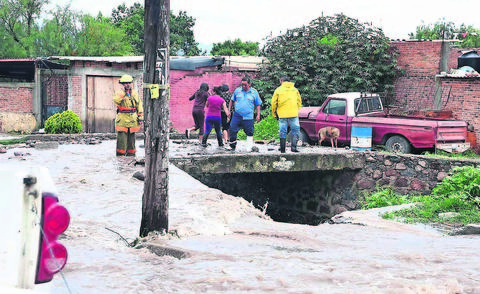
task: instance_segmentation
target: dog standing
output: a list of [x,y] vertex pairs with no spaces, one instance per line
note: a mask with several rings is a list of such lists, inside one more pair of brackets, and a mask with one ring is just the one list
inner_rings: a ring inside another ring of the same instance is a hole
[[320,146],[322,141],[327,138],[330,138],[331,146],[335,148],[337,148],[337,140],[340,134],[340,130],[338,128],[328,126],[330,127],[325,127],[320,129],[318,133],[319,139],[319,146]]

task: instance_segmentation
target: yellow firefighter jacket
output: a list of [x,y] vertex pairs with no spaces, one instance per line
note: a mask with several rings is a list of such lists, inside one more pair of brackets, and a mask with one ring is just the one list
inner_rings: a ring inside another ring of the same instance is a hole
[[142,102],[137,92],[132,89],[132,95],[128,96],[124,91],[120,91],[115,94],[113,101],[117,107],[117,113],[115,121],[115,131],[122,131],[127,132],[129,128],[131,132],[138,132],[140,129],[140,125],[139,120],[143,120],[143,113],[144,111]]

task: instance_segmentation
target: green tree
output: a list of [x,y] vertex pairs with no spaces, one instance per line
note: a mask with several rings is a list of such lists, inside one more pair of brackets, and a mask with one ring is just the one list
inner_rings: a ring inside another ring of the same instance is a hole
[[114,26],[110,18],[105,17],[100,14],[95,18],[89,15],[85,15],[82,19],[82,28],[78,36],[76,43],[76,50],[79,56],[118,56],[133,55],[133,50],[131,44],[127,41],[127,37],[124,31]]
[[390,93],[393,89],[393,83],[399,73],[396,59],[397,51],[390,46],[390,41],[384,34],[382,30],[340,14],[333,16],[321,17],[312,21],[309,25],[287,31],[285,34],[268,39],[261,53],[269,60],[261,66],[259,80],[255,80],[254,85],[268,105],[274,90],[278,85],[279,77],[286,74],[290,76],[301,93],[304,106],[320,105],[329,94],[341,92],[362,91]]
[[469,27],[465,27],[465,29],[460,28],[459,39],[463,41],[458,43],[459,47],[464,48],[479,48],[480,46],[480,29],[476,29],[470,26]]
[[[144,8],[143,4],[135,3],[132,6],[128,7],[124,4],[120,5],[112,11],[112,20],[116,27],[120,28],[125,31],[128,40],[133,47],[135,54],[140,55],[144,53]],[[193,32],[193,28],[195,24],[195,19],[187,15],[186,11],[180,11],[178,15],[170,13],[170,50],[171,54],[174,54],[180,50],[183,50],[184,54],[188,56],[200,55],[200,50],[198,44],[195,40]]]
[[476,48],[480,47],[480,30],[473,27],[474,26],[462,24],[458,27],[453,22],[445,20],[445,18],[442,19],[439,19],[436,23],[432,24],[426,24],[422,21],[421,25],[417,26],[415,33],[409,33],[409,38],[412,39],[443,40],[460,40],[457,44],[460,48]]
[[195,40],[193,30],[195,23],[195,19],[192,17],[187,15],[186,11],[180,11],[178,15],[171,13],[170,18],[170,50],[171,54],[178,52],[179,50],[183,50],[184,54],[187,56],[196,56],[200,54],[200,50],[198,44]]
[[[31,57],[35,55],[35,39],[39,29],[36,21],[40,16],[46,4],[48,4],[48,0],[0,0],[0,31],[4,34],[0,52],[2,52],[15,55],[16,56],[4,56],[7,57]],[[9,48],[5,46],[14,46]]]
[[234,41],[227,40],[222,43],[214,43],[210,54],[214,56],[259,56],[259,42],[243,42],[239,39],[235,39]]
[[49,11],[52,17],[53,18],[45,20],[44,24],[39,33],[36,39],[36,48],[37,56],[49,56],[56,55],[60,56],[75,55],[75,42],[78,35],[78,27],[80,23],[81,15],[71,10],[69,5],[63,7],[57,6],[56,10]]
[[426,24],[422,21],[421,25],[417,26],[415,33],[410,33],[409,36],[410,39],[421,39],[434,40],[449,39],[453,39],[454,35],[457,30],[454,23],[443,19],[438,21],[434,24]]
[[136,1],[132,6],[128,7],[124,4],[119,5],[117,8],[112,10],[112,20],[115,26],[121,29],[126,33],[128,42],[132,45],[135,55],[144,55],[144,6]]

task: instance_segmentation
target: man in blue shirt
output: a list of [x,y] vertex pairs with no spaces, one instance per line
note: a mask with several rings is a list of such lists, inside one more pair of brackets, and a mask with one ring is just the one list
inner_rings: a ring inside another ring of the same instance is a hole
[[256,90],[250,86],[251,82],[248,77],[244,77],[241,82],[241,86],[236,89],[233,94],[229,104],[229,108],[232,114],[232,107],[234,104],[234,110],[230,125],[230,146],[234,152],[236,148],[237,142],[237,133],[242,128],[247,136],[246,148],[247,152],[252,150],[253,145],[254,123],[254,112],[256,108],[256,121],[260,122],[260,111],[262,102]]

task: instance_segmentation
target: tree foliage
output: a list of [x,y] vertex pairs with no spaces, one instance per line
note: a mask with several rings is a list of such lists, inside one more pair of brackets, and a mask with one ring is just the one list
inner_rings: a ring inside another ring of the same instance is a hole
[[239,39],[235,39],[234,41],[227,40],[222,43],[214,43],[210,54],[214,56],[259,56],[259,42],[244,42]]
[[[24,57],[31,56],[35,51],[35,36],[39,29],[36,23],[36,19],[40,17],[41,13],[48,2],[48,0],[0,0],[0,30],[3,34],[2,48],[0,51],[4,54],[9,54],[5,57]],[[4,45],[9,45],[14,47],[7,47]]]
[[187,15],[186,11],[180,11],[178,15],[170,14],[170,51],[172,55],[180,50],[183,50],[185,56],[196,56],[200,54],[200,50],[198,44],[195,40],[193,30],[195,23],[195,19]]
[[461,48],[476,48],[480,47],[480,30],[473,27],[474,26],[462,24],[458,26],[454,23],[443,18],[432,24],[426,24],[422,21],[421,25],[417,26],[415,33],[409,33],[409,38],[412,39],[441,40],[456,40],[460,41],[456,44]]
[[120,5],[115,9],[112,10],[112,22],[116,27],[121,29],[125,32],[127,36],[127,41],[133,46],[134,55],[144,55],[144,6],[137,2],[132,5],[131,7],[127,7],[124,3]]
[[76,55],[76,42],[79,31],[78,27],[80,26],[81,16],[77,13],[71,10],[69,6],[62,7],[58,6],[55,10],[50,11],[51,19],[46,19],[42,28],[39,32],[36,38],[36,56],[61,56]]
[[[54,10],[46,11],[46,5],[50,0],[0,0],[0,35],[3,39],[0,43],[0,58],[19,58],[28,57],[78,55],[99,56],[144,55],[144,9],[143,4],[135,3],[129,7],[123,4],[114,9],[111,17],[106,17],[100,14],[95,17],[74,11],[67,5],[62,7],[58,6]],[[194,38],[193,29],[196,20],[183,11],[177,15],[171,14],[170,32],[171,44],[170,52],[174,53],[182,49],[186,56],[200,55],[200,50]]]
[[422,21],[421,25],[417,26],[415,34],[411,32],[409,35],[410,39],[419,39],[434,40],[449,39],[453,39],[454,35],[457,30],[453,22],[446,21],[444,20],[440,20],[434,24],[426,24]]
[[[120,28],[126,32],[128,41],[134,47],[134,54],[141,55],[144,53],[144,42],[143,38],[144,32],[144,6],[138,2],[129,7],[124,4],[122,4],[112,11],[112,20],[116,27]],[[193,28],[195,24],[195,19],[187,15],[186,11],[180,11],[178,15],[170,13],[170,51],[172,55],[183,49],[184,54],[188,56],[194,56],[199,54],[200,50],[198,44],[195,40],[193,32]]]
[[340,92],[361,91],[377,92],[392,91],[393,83],[399,72],[396,59],[397,53],[390,45],[390,41],[380,29],[361,23],[340,13],[340,15],[321,17],[312,21],[309,25],[287,31],[285,34],[268,39],[262,52],[268,60],[262,66],[260,71],[261,75],[254,85],[261,93],[265,100],[269,101],[274,89],[279,86],[278,81],[282,75],[289,75],[301,93],[304,106],[320,105],[329,94]]
[[133,49],[128,41],[124,31],[114,26],[110,19],[99,14],[95,19],[89,15],[85,15],[82,20],[82,29],[78,37],[76,49],[79,56],[118,56],[133,55]]

